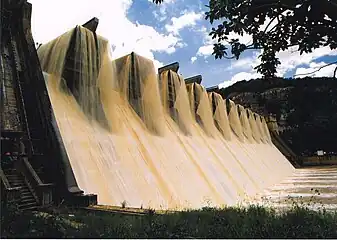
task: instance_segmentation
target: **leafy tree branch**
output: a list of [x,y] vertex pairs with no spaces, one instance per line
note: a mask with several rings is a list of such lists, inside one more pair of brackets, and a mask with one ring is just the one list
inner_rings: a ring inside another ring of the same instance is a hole
[[[337,0],[323,0],[319,1],[315,0],[210,0],[207,6],[206,18],[212,24],[220,21],[220,24],[213,28],[209,34],[216,42],[213,48],[213,54],[215,58],[238,59],[242,53],[248,50],[260,49],[262,52],[260,56],[261,64],[256,67],[256,71],[267,77],[275,76],[277,67],[280,63],[276,56],[278,52],[286,50],[293,46],[297,46],[297,50],[300,54],[312,52],[314,49],[327,46],[331,49],[337,49]],[[241,36],[248,33],[252,38],[252,43],[247,44],[243,43],[238,39],[230,39],[230,34],[234,34]],[[157,4],[161,3],[165,0],[152,0]]]
[[[307,75],[311,75],[319,71],[324,68],[332,65],[337,64],[337,61],[336,61],[329,63],[322,66],[313,71],[308,73],[296,74],[295,73],[294,77],[299,76]],[[335,79],[336,72],[337,66],[334,71],[334,75],[333,75]]]

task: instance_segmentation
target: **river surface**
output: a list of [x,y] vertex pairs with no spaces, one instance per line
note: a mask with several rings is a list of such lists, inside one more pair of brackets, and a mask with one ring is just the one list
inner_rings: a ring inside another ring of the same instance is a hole
[[296,204],[307,207],[314,210],[320,210],[324,209],[333,211],[337,211],[337,166],[329,166],[325,167],[311,167],[296,169],[295,174],[276,185],[266,190],[261,194],[257,196],[254,202],[256,203],[279,208],[286,208]]

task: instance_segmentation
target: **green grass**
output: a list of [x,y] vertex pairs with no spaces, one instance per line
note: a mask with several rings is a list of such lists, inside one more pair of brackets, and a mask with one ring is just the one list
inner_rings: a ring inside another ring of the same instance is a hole
[[2,213],[1,224],[1,238],[8,238],[337,238],[337,213],[323,211],[312,211],[306,208],[295,205],[290,210],[279,213],[272,209],[259,206],[252,206],[245,208],[226,208],[222,209],[206,208],[199,210],[160,214],[155,214],[153,210],[142,216],[125,215],[107,212],[89,211],[77,209],[60,209],[44,213],[22,212],[12,209]]

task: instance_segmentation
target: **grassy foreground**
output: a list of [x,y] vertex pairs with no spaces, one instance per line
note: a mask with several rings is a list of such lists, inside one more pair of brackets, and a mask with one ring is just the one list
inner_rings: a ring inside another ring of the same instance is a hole
[[330,213],[325,211],[315,212],[303,207],[295,206],[290,210],[278,214],[272,209],[259,206],[251,206],[247,208],[227,208],[223,209],[205,208],[200,210],[179,212],[163,214],[156,214],[153,210],[141,216],[104,212],[93,212],[76,209],[67,209],[45,212],[21,212],[13,208],[2,211],[1,222],[1,238],[8,238],[337,238],[337,213]]

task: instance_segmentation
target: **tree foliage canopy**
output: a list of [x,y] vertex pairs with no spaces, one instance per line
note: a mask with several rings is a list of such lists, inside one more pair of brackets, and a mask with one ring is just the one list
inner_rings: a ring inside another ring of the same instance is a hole
[[[337,0],[234,0],[210,0],[206,17],[212,25],[216,21],[221,22],[218,26],[211,29],[210,36],[218,42],[214,44],[213,53],[216,58],[234,58],[238,59],[243,52],[250,49],[261,49],[261,64],[255,68],[260,73],[267,77],[275,75],[276,69],[280,62],[276,55],[277,52],[296,46],[300,54],[310,52],[315,49],[324,46],[328,46],[332,49],[337,49]],[[241,43],[238,38],[234,39],[229,38],[231,33],[235,33],[241,35],[248,34],[252,36],[252,41],[249,43]],[[152,0],[156,3],[160,3],[165,0]]]

